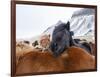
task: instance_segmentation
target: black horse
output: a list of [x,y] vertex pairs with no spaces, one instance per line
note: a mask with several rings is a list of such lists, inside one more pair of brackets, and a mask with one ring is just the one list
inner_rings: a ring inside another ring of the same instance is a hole
[[59,56],[60,54],[64,52],[64,50],[72,46],[75,46],[80,47],[86,50],[90,53],[91,53],[91,48],[89,44],[85,42],[83,43],[81,43],[77,42],[81,40],[78,40],[74,39],[71,37],[75,34],[71,31],[70,30],[70,23],[68,20],[67,24],[65,23],[61,23],[56,26],[53,32],[52,36],[52,40],[50,46],[51,51],[52,51],[55,56]]

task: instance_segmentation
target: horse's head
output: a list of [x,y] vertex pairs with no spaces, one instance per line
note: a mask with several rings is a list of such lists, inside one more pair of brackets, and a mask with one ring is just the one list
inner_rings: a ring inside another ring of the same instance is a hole
[[65,48],[69,48],[70,47],[70,43],[71,37],[73,33],[73,32],[70,31],[70,22],[67,22],[67,24],[63,23],[58,24],[55,28],[52,35],[52,41],[50,47],[54,55],[57,56],[61,54],[65,49]]

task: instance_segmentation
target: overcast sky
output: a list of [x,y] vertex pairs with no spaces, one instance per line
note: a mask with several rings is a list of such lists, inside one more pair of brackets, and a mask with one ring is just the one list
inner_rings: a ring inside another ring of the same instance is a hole
[[39,35],[45,30],[49,27],[53,25],[54,24],[55,24],[60,20],[64,22],[68,22],[66,21],[70,20],[71,17],[74,11],[81,9],[79,8],[63,7],[51,6],[47,6],[31,5],[27,5],[17,4],[16,7],[16,37],[17,39],[22,38],[29,38]]

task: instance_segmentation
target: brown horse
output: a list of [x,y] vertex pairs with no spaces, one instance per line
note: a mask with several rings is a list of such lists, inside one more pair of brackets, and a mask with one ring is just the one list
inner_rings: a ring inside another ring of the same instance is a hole
[[63,52],[60,56],[56,57],[50,52],[42,52],[32,51],[24,55],[20,60],[17,66],[16,67],[16,75],[26,74],[31,73],[35,74],[38,73],[42,73],[46,72],[44,73],[55,72],[66,72],[79,71],[84,70],[95,69],[95,57],[90,54],[85,50],[81,48],[77,47],[73,47],[75,46],[71,47]]

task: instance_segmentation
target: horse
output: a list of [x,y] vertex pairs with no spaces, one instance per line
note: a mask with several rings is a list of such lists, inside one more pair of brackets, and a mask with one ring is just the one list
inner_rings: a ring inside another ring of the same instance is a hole
[[65,49],[65,50],[60,56],[56,57],[55,57],[52,52],[37,52],[37,51],[35,52],[34,50],[22,56],[22,57],[19,61],[18,65],[16,67],[16,75],[30,74],[30,73],[34,74],[47,73],[51,73],[56,72],[54,73],[63,72],[72,72],[86,70],[94,70],[95,68],[95,57],[90,54],[84,49],[78,47],[72,46],[72,47],[67,48],[69,49]]
[[27,44],[30,44],[30,41],[24,40],[23,42]]
[[79,43],[78,40],[75,40],[71,37],[74,35],[73,31],[70,31],[70,22],[69,21],[66,23],[59,23],[55,28],[52,35],[52,40],[50,46],[50,48],[53,53],[56,57],[59,56],[67,47],[67,49],[72,46],[76,46],[84,49],[88,52],[91,53],[91,48],[89,44],[85,42],[84,44]]
[[50,35],[48,34],[43,34],[41,35],[39,40],[34,42],[33,44],[32,42],[32,46],[36,49],[38,49],[42,51],[43,52],[47,50],[50,50],[49,45],[50,47]]
[[46,34],[42,34],[40,38],[40,41],[39,41],[42,51],[43,52],[47,50],[49,50],[50,42],[50,35]]
[[37,40],[33,42],[32,45],[34,47],[37,45],[39,45]]

